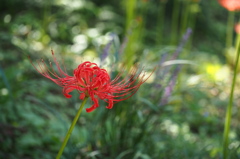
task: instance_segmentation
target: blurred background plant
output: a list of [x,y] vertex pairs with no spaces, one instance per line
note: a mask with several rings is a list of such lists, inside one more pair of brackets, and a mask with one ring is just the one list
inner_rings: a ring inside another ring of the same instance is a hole
[[[113,78],[117,73],[119,64],[123,63],[129,68],[136,64],[144,65],[148,74],[156,65],[158,68],[152,77],[140,89],[137,94],[127,100],[116,104],[112,110],[106,110],[104,102],[99,109],[91,113],[83,112],[75,128],[62,158],[110,159],[114,158],[118,159],[199,158],[222,158],[221,148],[225,114],[229,96],[235,55],[235,50],[226,53],[225,49],[228,11],[219,5],[217,1],[179,0],[126,0],[122,1],[72,0],[54,0],[50,1],[30,0],[23,1],[15,0],[2,0],[0,7],[0,80],[0,158],[16,159],[21,158],[44,158],[48,159],[54,158],[80,103],[77,92],[73,93],[72,99],[65,99],[60,88],[56,87],[52,82],[44,78],[36,72],[26,57],[30,55],[32,59],[46,58],[51,59],[51,48],[62,59],[69,73],[82,61],[90,60],[99,64],[110,72]],[[229,143],[229,158],[240,158],[240,131],[239,82],[238,74],[235,94]],[[235,11],[233,21],[237,23],[239,14]],[[232,42],[237,36],[232,27]]]

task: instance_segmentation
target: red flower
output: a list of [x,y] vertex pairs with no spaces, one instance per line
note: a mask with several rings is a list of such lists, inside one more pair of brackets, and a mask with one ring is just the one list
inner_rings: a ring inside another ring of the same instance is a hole
[[63,88],[63,93],[66,98],[71,98],[70,92],[76,89],[80,94],[79,98],[82,100],[87,97],[90,97],[94,104],[89,108],[86,109],[87,112],[91,112],[99,106],[98,100],[101,99],[108,103],[108,106],[105,108],[111,109],[115,103],[125,100],[131,97],[138,89],[150,76],[144,79],[144,72],[142,75],[142,69],[140,72],[136,69],[132,69],[130,73],[131,75],[126,77],[122,79],[121,76],[123,72],[119,73],[115,78],[116,79],[111,80],[109,75],[106,70],[98,67],[97,64],[88,61],[84,62],[77,67],[73,72],[73,76],[68,75],[65,70],[63,71],[55,57],[52,50],[52,54],[54,62],[58,69],[58,73],[55,72],[50,61],[50,70],[49,68],[44,61],[45,60],[38,61],[38,68],[31,62],[34,67],[39,73],[48,78]]
[[235,11],[240,10],[240,0],[218,0],[218,1],[220,4],[221,5],[225,8],[230,11]]

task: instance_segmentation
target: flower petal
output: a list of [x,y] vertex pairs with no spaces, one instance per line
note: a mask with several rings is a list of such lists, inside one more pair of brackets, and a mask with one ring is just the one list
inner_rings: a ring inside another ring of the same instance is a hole
[[71,87],[67,86],[69,87],[64,87],[63,89],[63,93],[66,98],[70,98],[73,96],[69,94],[69,93],[75,89],[77,89],[75,87]]
[[113,105],[113,100],[109,100],[109,102],[107,103],[109,103],[107,107],[105,108],[109,109],[112,109]]
[[81,100],[84,100],[85,96],[86,97],[85,93],[81,93],[79,97]]

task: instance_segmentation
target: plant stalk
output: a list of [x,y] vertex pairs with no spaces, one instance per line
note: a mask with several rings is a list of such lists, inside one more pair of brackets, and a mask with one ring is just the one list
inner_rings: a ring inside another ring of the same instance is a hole
[[158,2],[160,3],[159,6],[159,11],[157,23],[157,38],[156,36],[157,41],[156,41],[158,45],[162,44],[162,38],[164,35],[163,36],[164,31],[164,27],[165,15],[166,2]]
[[186,2],[183,2],[182,14],[180,15],[182,16],[181,19],[182,17],[181,24],[181,35],[185,35],[184,34],[186,30],[188,26],[189,28],[188,24],[189,22],[190,10],[189,12],[190,8],[190,2],[188,1],[184,1]]
[[226,48],[228,49],[232,47],[233,32],[234,24],[234,11],[229,11],[227,26],[226,41]]
[[85,98],[82,103],[74,119],[73,120],[71,125],[67,133],[60,149],[56,157],[56,159],[60,159],[60,158],[67,143],[71,134],[78,119],[87,100],[89,98]]
[[174,0],[172,16],[171,27],[171,43],[172,45],[176,45],[176,42],[178,41],[177,37],[178,31],[179,24],[178,26],[179,20],[179,16],[180,4],[178,3],[181,3],[177,1],[179,0]]
[[230,96],[229,101],[225,118],[224,132],[223,137],[223,159],[227,159],[228,155],[229,136],[230,126],[231,122],[232,110],[234,94],[234,90],[236,82],[237,73],[239,60],[240,54],[240,42],[238,42],[238,44],[236,48],[237,51],[236,56],[236,60],[235,64],[234,73],[232,81]]

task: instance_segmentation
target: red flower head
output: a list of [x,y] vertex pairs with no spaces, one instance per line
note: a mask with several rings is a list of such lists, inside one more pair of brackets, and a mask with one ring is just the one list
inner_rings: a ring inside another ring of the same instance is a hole
[[99,106],[98,100],[101,99],[108,103],[108,106],[105,108],[111,109],[113,106],[113,104],[127,99],[131,97],[138,89],[150,76],[144,79],[144,72],[143,75],[141,70],[139,73],[137,69],[132,69],[130,73],[131,75],[121,79],[122,71],[120,74],[119,73],[115,79],[111,80],[109,75],[105,69],[99,68],[97,64],[87,61],[80,64],[73,72],[73,76],[69,76],[65,71],[63,71],[55,57],[52,50],[52,55],[55,63],[57,67],[59,73],[56,73],[53,68],[50,62],[50,70],[47,66],[44,61],[45,60],[38,61],[39,68],[32,64],[37,71],[44,76],[48,78],[63,88],[63,93],[66,98],[71,98],[70,92],[76,89],[80,94],[79,98],[82,100],[87,97],[90,97],[94,104],[89,108],[86,109],[87,112],[91,112]]
[[240,0],[218,0],[218,1],[220,4],[221,5],[225,8],[230,11],[235,11],[240,10]]

